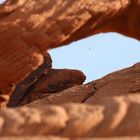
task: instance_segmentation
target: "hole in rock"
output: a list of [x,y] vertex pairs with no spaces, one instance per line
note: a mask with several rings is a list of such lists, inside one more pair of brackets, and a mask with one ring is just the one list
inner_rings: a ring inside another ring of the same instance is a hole
[[53,61],[53,67],[57,68],[61,68],[78,69],[83,71],[87,77],[86,83],[87,82],[103,77],[105,75],[120,69],[128,67],[138,62],[140,62],[140,44],[137,40],[130,38],[114,33],[108,33],[106,34],[101,34],[94,36],[75,42],[72,43],[64,47],[59,48],[55,49],[49,51],[52,57]]

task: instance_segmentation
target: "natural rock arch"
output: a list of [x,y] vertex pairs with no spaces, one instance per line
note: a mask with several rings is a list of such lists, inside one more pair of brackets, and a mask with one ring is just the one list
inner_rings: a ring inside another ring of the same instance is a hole
[[0,52],[0,102],[8,100],[9,94],[13,91],[15,87],[18,82],[26,77],[32,71],[38,67],[43,61],[43,56],[48,49],[58,47],[61,45],[67,44],[73,41],[77,40],[102,32],[118,32],[125,35],[135,38],[139,40],[140,39],[139,34],[139,12],[140,0],[101,0],[85,0],[72,1],[70,0],[52,0],[54,1],[48,0],[44,1],[40,0],[7,0],[5,3],[0,5],[0,47],[1,45]]

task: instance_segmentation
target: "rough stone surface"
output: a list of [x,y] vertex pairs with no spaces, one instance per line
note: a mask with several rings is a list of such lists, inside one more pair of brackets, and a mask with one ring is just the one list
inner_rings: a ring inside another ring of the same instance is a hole
[[121,137],[117,138],[119,137],[113,138],[79,138],[73,139],[67,138],[53,137],[8,137],[4,138],[1,138],[1,140],[10,140],[8,139],[13,140],[140,140],[140,137]]
[[[99,102],[100,99],[104,99],[107,97],[113,96],[124,95],[140,93],[140,63],[135,64],[135,65],[128,68],[117,71],[110,74],[102,78],[84,85],[76,86],[54,94],[48,94],[48,92],[44,93],[46,97],[43,97],[43,95],[42,93],[38,92],[37,95],[37,99],[38,99],[42,97],[44,98],[44,99],[38,101],[33,103],[33,104],[37,105],[38,104],[62,104],[68,102],[75,102],[79,103],[83,102],[85,103],[96,104],[94,103]],[[32,102],[36,100],[36,99],[32,98],[33,99],[29,101]],[[27,102],[25,99],[26,103],[28,103],[30,102]]]
[[[45,73],[40,76],[36,81],[29,89],[27,92],[25,97],[20,101],[18,105],[22,105],[27,104],[36,100],[38,100],[45,97],[50,95],[52,97],[54,96],[52,95],[53,93],[55,97],[55,93],[59,92],[74,86],[76,85],[80,85],[84,82],[86,78],[84,74],[80,71],[76,70],[60,69],[52,69],[47,73]],[[66,94],[68,93],[65,93],[65,97],[62,98],[63,101],[66,96],[68,101],[68,96]],[[73,95],[68,95],[71,96]]]
[[54,1],[46,0],[45,1],[39,0],[7,0],[5,3],[0,5],[0,47],[1,45],[0,54],[0,89],[1,93],[0,99],[1,103],[8,99],[7,95],[8,96],[12,93],[15,86],[16,85],[34,70],[43,63],[43,54],[45,54],[48,49],[57,47],[71,42],[77,40],[96,34],[102,32],[118,32],[128,36],[133,37],[139,40],[140,38],[139,22],[140,20],[139,14],[140,4],[139,0],[85,0],[72,1],[70,0],[52,0]]
[[[75,76],[69,78],[69,72],[65,75],[62,76],[62,72],[52,69],[48,69],[44,72],[44,56],[49,48],[55,48],[98,33],[107,32],[117,32],[140,40],[140,18],[139,14],[140,10],[140,0],[79,0],[75,1],[69,0],[7,0],[5,3],[0,5],[0,109],[4,106],[6,101],[8,101],[10,96],[13,92],[17,93],[21,92],[24,94],[31,87],[31,91],[29,95],[22,97],[27,103],[34,101],[34,95],[43,99],[21,107],[2,109],[0,111],[0,139],[9,140],[32,140],[36,139],[57,140],[140,140],[140,66],[140,62],[129,68],[115,72],[88,84],[84,85],[74,78],[67,86],[63,82],[69,80],[76,76],[80,77],[81,82],[84,78],[83,74],[78,75],[79,71]],[[22,89],[23,84],[29,84],[29,88],[28,86]],[[41,75],[42,71],[47,74],[45,77]],[[52,73],[50,79],[48,72]],[[48,84],[53,83],[53,88]],[[55,83],[53,78],[55,78],[57,82]],[[48,91],[49,91],[52,95],[48,95]],[[78,102],[76,103],[68,103],[69,102]],[[39,74],[37,69],[39,66]],[[75,86],[75,83],[80,85]]]
[[99,101],[102,97],[103,99],[109,96],[125,95],[132,94],[140,93],[140,63],[138,63],[133,66],[116,72],[110,74],[96,81],[93,81],[93,83],[96,89],[96,93],[95,91],[94,96],[91,97],[86,100],[86,103],[91,103],[91,104]]
[[127,95],[129,96],[124,95],[116,97],[109,97],[100,102],[93,105],[79,104],[65,104],[61,106],[47,106],[29,107],[24,107],[13,109],[8,109],[0,110],[0,136],[30,136],[34,135],[35,136],[42,135],[46,136],[50,135],[68,137],[68,138],[93,137],[102,137],[125,136],[140,136],[140,111],[138,111],[140,107],[140,94],[135,94],[133,95]]
[[29,91],[30,87],[34,85],[34,84],[42,74],[45,74],[43,73],[47,74],[52,67],[52,60],[50,55],[48,54],[50,53],[46,53],[45,55],[43,64],[38,68],[36,68],[38,69],[34,71],[22,81],[17,85],[15,90],[12,94],[10,98],[10,100],[8,104],[8,106],[13,107],[13,106],[17,106],[22,99],[27,93]]
[[[61,104],[73,102],[76,103],[80,103],[85,101],[89,97],[94,94],[95,90],[96,91],[93,85],[94,84],[88,84],[86,85],[78,85],[71,88],[65,90],[61,92],[56,93],[51,95],[49,94],[46,95],[48,96],[43,98],[43,99],[36,101],[35,101],[33,97],[32,100],[33,103],[32,103],[27,106],[43,106],[47,104]],[[38,93],[38,96],[41,96],[42,94],[43,93]],[[27,104],[27,101],[26,102]],[[36,102],[33,102],[34,101]]]

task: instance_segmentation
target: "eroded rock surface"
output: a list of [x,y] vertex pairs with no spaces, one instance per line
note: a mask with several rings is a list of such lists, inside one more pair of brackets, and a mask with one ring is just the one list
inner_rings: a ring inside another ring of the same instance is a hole
[[[25,89],[31,88],[26,96],[22,96],[22,100],[17,99],[19,105],[33,102],[33,103],[17,108],[9,108],[0,110],[0,137],[5,140],[14,139],[26,140],[33,139],[64,140],[93,140],[98,138],[104,140],[108,139],[113,140],[130,140],[140,140],[140,66],[140,62],[132,67],[110,74],[100,79],[84,85],[82,83],[86,77],[79,71],[74,71],[74,75],[70,76],[71,71],[63,71],[51,69],[51,60],[44,73],[44,65],[46,67],[46,61],[44,61],[46,51],[51,48],[55,48],[98,33],[107,32],[117,32],[140,40],[140,18],[139,14],[140,10],[140,0],[78,0],[76,1],[68,0],[7,0],[5,3],[0,5],[0,108],[4,105],[13,91],[21,92],[24,94],[27,90]],[[46,74],[51,73],[50,76],[41,74]],[[80,104],[72,103],[67,102],[76,102]],[[54,83],[54,78],[58,82]],[[40,100],[34,102],[36,98]],[[26,83],[27,87],[23,88]],[[39,71],[35,69],[39,67]],[[58,104],[56,105],[48,105],[50,104]],[[66,75],[61,75],[66,72]],[[69,81],[68,84],[64,82]],[[19,89],[16,88],[18,84]]]
[[51,57],[49,53],[46,53],[44,57],[44,61],[42,65],[36,70],[34,71],[16,86],[16,88],[12,95],[11,94],[10,100],[8,104],[8,106],[12,107],[13,106],[17,106],[27,93],[29,91],[30,87],[32,87],[41,75],[45,73],[46,75],[49,72],[52,67],[52,61]]
[[8,109],[0,110],[0,136],[28,136],[32,135],[36,136],[39,135],[46,136],[51,135],[58,136],[62,136],[70,138],[87,137],[100,137],[123,136],[140,136],[140,110],[139,112],[140,104],[140,94],[135,94],[133,95],[127,95],[129,96],[124,95],[116,97],[109,97],[93,105],[79,104],[65,104],[61,106],[47,106],[29,107],[24,107],[13,109]]
[[[140,93],[140,63],[135,64],[135,65],[128,68],[117,71],[110,74],[102,78],[83,85],[73,87],[65,90],[61,92],[56,93],[52,95],[48,94],[48,92],[42,94],[41,92],[31,93],[31,97],[32,95],[35,96],[36,94],[37,99],[31,98],[30,102],[32,102],[43,97],[45,98],[43,99],[33,103],[36,104],[60,104],[70,102],[85,103],[94,104],[99,101],[108,97],[113,96],[135,94]],[[28,103],[30,103],[25,99],[26,105]]]
[[140,140],[140,137],[121,137],[117,138],[119,137],[113,138],[78,138],[74,139],[76,138],[72,139],[68,138],[56,137],[43,137],[39,136],[41,137],[14,137],[10,138],[12,137],[1,138],[1,140],[10,140],[8,139],[13,140]]
[[[86,78],[84,74],[80,71],[76,70],[60,69],[52,69],[47,73],[45,73],[40,76],[36,81],[29,89],[27,92],[25,97],[20,101],[18,105],[21,105],[29,103],[47,96],[51,95],[56,93],[64,90],[74,86],[83,84]],[[68,94],[65,93],[65,98],[66,96],[68,100]],[[71,94],[70,96],[72,96]]]
[[[11,136],[16,139],[34,139],[32,136],[43,139],[53,140],[57,139],[76,140],[93,140],[97,138],[101,138],[101,140],[105,140],[109,138],[112,140],[121,139],[128,140],[130,139],[139,140],[140,134],[140,100],[139,85],[140,67],[140,63],[138,63],[133,66],[110,74],[100,79],[84,85],[78,85],[60,92],[54,93],[40,100],[19,108],[12,109],[12,108],[0,110],[0,136],[6,139]],[[79,102],[79,104],[70,103],[68,102]],[[89,103],[87,104],[80,104],[82,102]],[[51,135],[57,137],[47,137]],[[115,85],[111,87],[107,85]],[[55,105],[48,105],[50,104],[57,104]],[[101,89],[104,88],[104,90]]]
[[[53,94],[46,93],[46,98],[45,96],[42,100],[40,97],[41,100],[35,101],[33,97],[30,101],[32,102],[34,102],[28,105],[29,106],[43,106],[47,104],[61,104],[73,102],[76,103],[80,103],[85,102],[86,98],[87,99],[95,93],[96,91],[95,86],[94,88],[93,84],[89,84],[85,85],[78,85],[68,89],[64,90],[64,91]],[[38,95],[37,100],[38,98],[39,100],[39,96],[43,96],[42,93],[35,93]],[[28,103],[30,103],[26,101],[26,105]]]
[[105,32],[118,32],[125,35],[136,38],[136,39],[140,39],[140,35],[139,24],[140,19],[139,14],[140,4],[139,0],[85,0],[87,1],[80,0],[76,1],[66,0],[53,0],[55,1],[47,0],[44,1],[40,0],[7,0],[5,3],[0,5],[0,47],[1,45],[0,54],[0,92],[1,90],[0,99],[1,102],[7,100],[10,95],[14,90],[15,86],[22,80],[43,63],[43,56],[48,49],[58,47],[62,45],[70,43],[73,41],[81,39],[98,33]]
[[[100,137],[103,140],[109,139],[112,140],[128,140],[130,139],[139,140],[140,134],[140,94],[139,92],[140,63],[138,63],[133,66],[122,70],[117,71],[106,76],[98,80],[82,85],[78,85],[60,92],[57,92],[47,96],[42,99],[22,107],[13,109],[8,109],[0,110],[0,134],[3,138],[7,139],[6,137],[12,136],[16,139],[38,139],[36,138],[42,139],[55,140],[60,139],[73,140],[93,140]],[[76,104],[72,103],[66,104],[70,102],[75,102],[80,103]],[[89,103],[87,104],[80,104],[82,102]],[[47,137],[51,135],[57,137]],[[39,95],[43,95],[40,91]],[[31,136],[39,136],[35,138]],[[33,96],[36,93],[32,92]],[[49,104],[56,104],[50,106]],[[37,87],[39,87],[40,81],[39,83]]]
[[93,82],[96,88],[96,92],[93,96],[88,99],[87,99],[86,103],[91,103],[91,104],[103,98],[103,99],[109,96],[125,95],[132,94],[140,93],[140,63],[138,63],[133,66],[116,72],[110,74],[98,80]]

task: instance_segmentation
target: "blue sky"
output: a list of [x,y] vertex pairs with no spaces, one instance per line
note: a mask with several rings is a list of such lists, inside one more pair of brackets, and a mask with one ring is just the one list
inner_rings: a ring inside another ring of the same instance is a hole
[[[87,78],[86,82],[100,78],[105,75],[109,73],[123,68],[128,67],[138,62],[140,62],[140,42],[134,39],[130,38],[114,33],[109,33],[105,34],[100,34],[75,42],[63,47],[49,51],[52,57],[53,61],[53,67],[56,68],[62,68],[77,69],[81,70],[86,74]],[[0,0],[1,3],[4,0]]]
[[134,39],[130,38],[114,33],[107,33],[105,34],[101,34],[90,37],[70,44],[66,46],[56,49],[51,50],[50,53],[52,57],[53,61],[53,67],[58,68],[66,68],[77,69],[81,70],[86,74],[87,78],[86,82],[100,78],[105,75],[109,73],[123,68],[128,67],[138,62],[140,62],[140,42]]
[[0,4],[1,3],[3,2],[7,0],[0,0]]

